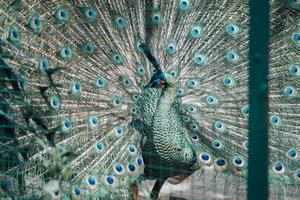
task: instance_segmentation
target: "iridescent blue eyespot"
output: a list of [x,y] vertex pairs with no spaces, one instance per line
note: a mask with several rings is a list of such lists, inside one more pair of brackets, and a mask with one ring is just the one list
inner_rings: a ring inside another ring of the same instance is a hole
[[58,55],[61,59],[66,60],[70,59],[72,55],[72,49],[69,47],[65,47],[61,48],[58,52]]
[[198,130],[199,128],[198,124],[196,122],[192,122],[190,125],[190,129],[192,129],[194,131]]
[[190,122],[191,120],[191,118],[187,115],[182,115],[182,120],[186,123]]
[[228,24],[226,27],[226,32],[230,35],[237,35],[235,34],[239,33],[240,29],[237,25],[233,24]]
[[244,167],[245,163],[242,157],[238,156],[234,156],[236,157],[233,157],[232,162],[234,166],[240,168]]
[[73,94],[76,94],[81,92],[82,88],[82,86],[80,82],[73,82],[71,85],[71,89]]
[[124,166],[122,164],[118,163],[117,162],[114,166],[114,170],[117,175],[123,175],[125,171],[124,170]]
[[124,28],[126,26],[126,22],[125,18],[121,17],[122,16],[117,16],[114,21],[116,25],[120,28]]
[[95,85],[100,88],[104,88],[106,84],[106,80],[103,78],[97,78],[95,82]]
[[281,117],[279,117],[276,115],[272,115],[270,118],[271,125],[276,126],[274,127],[278,127],[281,126],[282,122],[280,118]]
[[211,144],[213,148],[214,147],[216,149],[221,149],[222,147],[222,143],[218,140],[213,140]]
[[36,32],[39,31],[40,31],[40,30],[42,26],[42,21],[40,17],[38,16],[32,16],[29,20],[29,26],[32,30]]
[[206,100],[209,106],[210,105],[217,105],[218,103],[218,102],[217,98],[211,95],[208,95],[206,99]]
[[232,87],[235,86],[235,82],[233,78],[228,76],[226,76],[223,78],[223,82],[224,86],[228,87]]
[[205,165],[209,165],[211,162],[211,157],[208,153],[204,152],[202,153],[200,153],[198,157],[198,159],[200,162],[201,163]]
[[188,79],[187,86],[192,89],[193,89],[198,87],[199,85],[199,81],[196,79],[190,79],[189,81]]
[[66,23],[68,20],[69,16],[68,11],[64,8],[60,8],[56,10],[55,15],[56,20],[60,23]]
[[227,162],[223,159],[217,159],[216,162],[217,165],[220,166],[224,166],[226,163]]
[[132,84],[132,81],[129,79],[125,77],[123,77],[122,80],[122,85],[127,88],[128,86],[129,88]]
[[170,55],[175,53],[177,49],[176,44],[175,42],[171,42],[167,44],[166,50],[169,55],[170,53]]
[[[198,142],[200,138],[199,137],[197,133],[192,133],[191,137],[193,141],[197,142],[197,140]],[[197,127],[198,129],[198,126]]]
[[142,157],[138,157],[138,159],[137,157],[135,161],[137,162],[134,162],[138,165],[137,166],[141,168],[142,166],[143,168],[144,163]]
[[127,171],[130,172],[128,173],[132,175],[135,174],[137,168],[135,164],[133,163],[129,163],[127,166]]
[[188,0],[180,0],[179,3],[179,9],[184,10],[188,9],[190,5],[190,1]]
[[294,64],[290,66],[289,71],[292,76],[299,76],[300,74],[300,66],[298,64]]
[[134,145],[130,145],[128,148],[128,152],[132,155],[136,155],[137,151],[137,149]]
[[96,11],[92,8],[85,8],[83,13],[85,18],[89,21],[93,21],[96,17]]
[[88,186],[92,186],[93,187],[89,187],[92,189],[96,188],[94,186],[96,186],[97,182],[97,180],[92,176],[88,176],[90,177],[87,177],[86,181],[88,185]]
[[287,157],[293,160],[297,160],[299,156],[299,155],[295,148],[291,148],[287,153]]
[[226,169],[227,167],[227,161],[225,159],[221,158],[217,158],[216,160],[215,158],[214,165],[215,163],[214,167],[215,165],[215,170],[220,171],[222,171]]
[[137,72],[140,77],[143,77],[145,74],[145,70],[143,66],[142,65],[137,68]]
[[191,105],[186,108],[187,112],[194,113],[198,111],[199,110],[195,107]]
[[191,32],[191,36],[195,38],[200,37],[202,34],[203,30],[201,26],[194,26],[193,28],[192,26]]
[[77,197],[81,195],[81,189],[77,187],[73,189],[73,195],[75,195]]
[[94,128],[98,126],[99,122],[98,118],[96,116],[92,116],[91,118],[90,116],[89,122],[89,126],[92,128]]
[[38,63],[40,70],[45,71],[47,71],[50,67],[50,63],[49,59],[45,58],[41,58],[38,62]]
[[113,97],[113,106],[116,107],[121,105],[122,101],[123,100],[119,97],[115,97],[114,99]]
[[273,172],[276,174],[280,175],[284,173],[285,172],[285,168],[283,164],[279,162],[276,162],[272,167]]
[[98,153],[102,153],[104,151],[104,147],[103,143],[102,143],[99,142],[95,144],[95,149]]
[[10,27],[9,31],[8,40],[13,43],[16,43],[20,41],[21,39],[21,33],[18,28],[17,28],[13,26],[11,27]]
[[194,63],[198,65],[200,65],[206,62],[207,60],[207,58],[205,54],[203,53],[198,53],[200,54],[196,54],[194,57]]
[[154,13],[152,16],[151,20],[153,24],[157,25],[160,24],[161,20],[161,17],[159,13]]
[[244,117],[247,117],[249,114],[249,105],[245,105],[241,108],[241,112]]
[[120,54],[117,54],[113,55],[113,62],[116,64],[121,64],[123,62],[123,58]]
[[62,131],[65,132],[69,131],[72,127],[72,121],[70,119],[66,119],[62,121]]
[[95,52],[96,48],[95,45],[88,43],[83,45],[83,50],[87,53],[91,53]]
[[184,88],[178,88],[177,90],[177,94],[180,96],[184,96],[185,93]]
[[132,107],[130,110],[130,113],[134,115],[139,113],[139,107],[135,106],[136,107]]
[[292,34],[292,38],[293,40],[296,44],[300,44],[300,32],[296,32]]
[[50,106],[55,109],[58,109],[60,106],[60,102],[59,98],[55,96],[51,96],[49,100],[50,100]]
[[224,132],[225,130],[225,126],[222,122],[218,121],[216,121],[214,126],[217,131]]
[[229,62],[237,63],[235,62],[239,61],[239,56],[236,52],[230,51],[228,53],[227,51],[226,57]]
[[289,87],[285,87],[284,92],[285,95],[289,97],[293,97],[297,96],[297,91],[294,87],[288,86]]
[[134,93],[131,95],[131,99],[134,101],[135,101],[139,100],[140,96],[136,93]]
[[116,137],[119,137],[123,136],[124,132],[123,128],[121,127],[117,127],[114,129],[114,133]]
[[118,178],[114,176],[105,176],[104,179],[104,186],[108,189],[113,189],[117,187],[119,183]]

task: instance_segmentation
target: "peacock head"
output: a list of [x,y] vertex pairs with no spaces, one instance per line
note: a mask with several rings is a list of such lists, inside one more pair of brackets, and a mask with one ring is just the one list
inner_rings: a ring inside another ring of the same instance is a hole
[[157,88],[163,89],[169,87],[176,87],[177,85],[176,80],[169,74],[161,71],[156,73],[151,77],[150,84],[149,82],[148,87]]

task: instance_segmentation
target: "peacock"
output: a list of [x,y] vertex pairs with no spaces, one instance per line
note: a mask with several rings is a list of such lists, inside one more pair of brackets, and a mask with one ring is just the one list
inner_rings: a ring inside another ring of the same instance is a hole
[[[59,0],[8,0],[0,2],[0,149],[0,196],[9,199],[103,199],[107,200],[138,199],[142,196],[147,199],[157,199],[164,182],[179,184],[197,172],[213,171],[213,179],[232,177],[229,184],[240,185],[246,182],[247,176],[249,102],[248,97],[249,2],[241,0],[74,0],[67,1]],[[291,187],[295,189],[297,198],[300,194],[300,78],[300,0],[271,0],[270,20],[269,101],[269,183],[278,185],[286,190]],[[156,181],[151,192],[147,190],[146,180]],[[199,174],[198,181],[204,181]]]

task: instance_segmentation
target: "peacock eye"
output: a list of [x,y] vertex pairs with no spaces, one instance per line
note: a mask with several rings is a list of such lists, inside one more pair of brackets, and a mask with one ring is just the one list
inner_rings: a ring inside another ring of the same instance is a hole
[[192,89],[194,89],[198,87],[199,85],[199,81],[196,79],[191,79],[187,81],[187,86]]
[[58,52],[58,57],[62,60],[69,60],[72,56],[72,49],[69,47],[68,46],[61,48]]
[[119,54],[114,54],[112,58],[113,58],[113,63],[116,64],[121,64],[123,61],[123,57]]
[[238,62],[240,58],[238,54],[237,53],[233,51],[229,51],[228,53],[227,51],[226,57],[228,61],[234,63]]
[[129,155],[134,156],[137,154],[137,147],[136,149],[135,145],[130,145],[127,150],[129,153]]
[[281,126],[282,122],[280,118],[281,117],[279,117],[276,115],[272,115],[270,118],[271,125],[275,127],[277,127]]
[[226,169],[227,169],[227,161],[225,159],[221,158],[217,158],[216,160],[215,158],[214,165],[214,166],[217,171],[222,171]]
[[300,74],[300,66],[298,64],[294,64],[290,66],[289,69],[290,74],[294,76],[299,76]]
[[216,121],[214,126],[216,130],[220,132],[224,132],[225,130],[225,126],[222,122],[218,121]]
[[243,159],[241,159],[243,158],[239,156],[235,156],[234,158],[233,156],[232,162],[234,166],[240,168],[244,167],[245,163]]
[[205,153],[200,153],[198,157],[198,159],[200,162],[201,163],[206,165],[210,165],[212,160],[211,161],[211,157],[208,153],[204,152]]
[[89,189],[96,189],[98,182],[94,176],[89,176],[86,178],[86,182]]
[[217,105],[218,103],[218,102],[217,98],[211,95],[208,95],[206,99],[206,100],[209,106],[210,105]]
[[99,88],[104,88],[106,84],[106,80],[103,78],[97,78],[95,82],[95,85]]
[[279,162],[275,162],[277,163],[273,164],[272,169],[275,174],[280,175],[285,173],[285,168],[283,164]]
[[104,186],[108,189],[113,189],[117,187],[118,187],[119,183],[119,181],[117,177],[113,176],[104,176]]
[[160,24],[161,20],[161,17],[159,13],[155,13],[154,15],[153,13],[152,19],[151,19],[153,24],[157,25]]
[[130,162],[127,166],[127,172],[131,175],[135,175],[137,171],[137,165],[136,167],[135,163]]
[[59,98],[55,96],[52,96],[49,98],[50,102],[50,106],[54,109],[58,109],[60,106],[60,102]]
[[144,166],[144,162],[142,157],[139,157],[135,159],[135,164],[140,168],[138,169],[142,169]]
[[104,150],[104,144],[100,142],[99,142],[95,144],[95,149],[97,153],[102,153]]
[[241,108],[241,112],[244,117],[248,117],[249,113],[249,105],[245,105]]
[[69,131],[72,127],[72,121],[70,119],[66,119],[62,121],[62,131],[65,132]]
[[289,87],[285,87],[284,92],[285,95],[289,97],[293,97],[297,96],[297,91],[294,87],[288,86]]
[[197,25],[198,26],[193,26],[191,30],[191,32],[190,32],[192,37],[197,38],[201,36],[203,31],[202,27]]
[[213,148],[218,149],[218,150],[222,148],[222,143],[218,140],[213,140],[211,144]]
[[99,123],[99,121],[97,117],[95,116],[91,116],[89,120],[89,125],[91,129],[92,127],[92,129],[97,127]]
[[114,19],[115,26],[116,25],[118,26],[116,27],[123,28],[126,26],[126,21],[124,17],[118,16]]
[[121,97],[117,97],[113,98],[113,106],[116,107],[120,106],[122,102],[122,101]]
[[124,167],[122,164],[118,163],[117,162],[114,166],[114,170],[117,175],[119,176],[124,175],[125,172]]
[[190,5],[190,0],[180,0],[179,3],[179,7],[178,5],[179,9],[184,10],[188,9]]
[[233,24],[228,24],[226,27],[226,32],[230,35],[237,35],[238,32],[239,34],[240,29],[237,25]]
[[17,27],[12,26],[9,30],[9,34],[7,39],[12,43],[18,43],[21,39],[21,33]]
[[200,65],[206,62],[207,60],[207,56],[203,53],[198,53],[200,54],[196,54],[194,57],[194,63],[198,65]]
[[69,16],[68,11],[64,8],[61,8],[57,9],[54,16],[58,23],[62,24],[67,22],[69,18]]
[[235,81],[232,77],[226,76],[223,78],[223,82],[224,86],[225,86],[229,88],[235,86]]
[[292,38],[293,42],[295,42],[298,46],[300,43],[300,32],[295,32],[292,34]]
[[84,51],[84,52],[88,53],[92,53],[96,51],[96,46],[90,43],[87,43],[82,46],[82,47]]
[[89,21],[91,21],[95,20],[96,16],[96,11],[92,8],[86,8],[85,10],[84,8],[83,14],[85,18]]
[[124,131],[122,127],[115,127],[114,129],[114,133],[116,137],[120,137],[123,136],[124,132]]
[[287,153],[287,157],[292,160],[297,160],[299,157],[299,155],[295,148],[291,148]]
[[176,43],[175,42],[171,42],[167,44],[166,50],[169,55],[170,53],[170,55],[175,53],[177,49]]
[[74,187],[76,188],[73,188],[72,192],[72,196],[76,198],[75,199],[81,196],[81,192],[82,193],[80,188],[78,187]]

